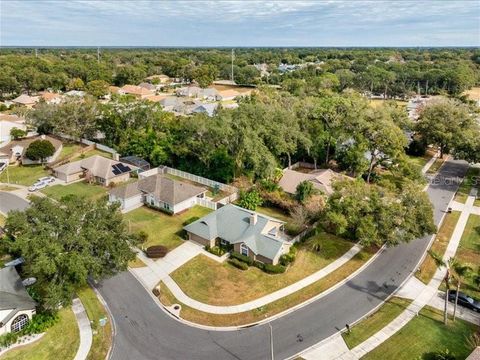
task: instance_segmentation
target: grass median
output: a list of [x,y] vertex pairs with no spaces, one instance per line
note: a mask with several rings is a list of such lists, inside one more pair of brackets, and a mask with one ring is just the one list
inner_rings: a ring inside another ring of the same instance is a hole
[[405,360],[434,358],[428,356],[434,352],[445,351],[447,348],[455,357],[455,359],[465,359],[472,351],[473,347],[468,340],[479,328],[475,325],[462,320],[450,321],[447,326],[443,324],[443,313],[440,311],[427,306],[419,312],[419,316],[415,317],[394,335],[388,339],[362,358],[362,360],[381,360],[386,359]]
[[349,349],[352,349],[363,342],[386,326],[405,310],[410,304],[412,300],[395,297],[393,297],[383,305],[375,312],[352,327],[350,333],[343,333],[342,336]]
[[[480,181],[480,168],[470,167],[467,172],[455,196],[454,200],[461,203],[465,203],[470,193],[471,188],[475,186],[480,189],[480,184],[477,183]],[[480,201],[476,200],[479,202],[480,204]]]
[[[453,211],[453,212],[446,215],[432,245],[430,249],[436,253],[442,256],[445,252],[447,247],[456,225],[460,216],[461,212],[457,211]],[[424,283],[428,284],[433,277],[437,269],[437,267],[433,259],[427,254],[424,260],[419,269],[416,273],[415,276]]]
[[159,299],[166,307],[175,304],[180,304],[182,308],[180,315],[183,319],[199,324],[213,326],[239,326],[258,322],[302,303],[323,292],[345,279],[357,270],[363,265],[375,254],[378,249],[364,249],[344,265],[320,280],[288,296],[256,309],[250,311],[234,314],[220,315],[203,312],[189,307],[178,301],[163,283],[159,283],[161,288]]

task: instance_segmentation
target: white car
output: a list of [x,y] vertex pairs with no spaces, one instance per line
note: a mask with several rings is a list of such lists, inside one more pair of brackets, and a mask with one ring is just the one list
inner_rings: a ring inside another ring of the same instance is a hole
[[41,182],[37,181],[37,182],[33,184],[33,185],[28,188],[28,191],[33,192],[44,188],[47,187],[48,183],[46,182]]
[[51,176],[47,177],[43,177],[38,179],[37,182],[42,182],[51,183],[55,181],[55,177]]

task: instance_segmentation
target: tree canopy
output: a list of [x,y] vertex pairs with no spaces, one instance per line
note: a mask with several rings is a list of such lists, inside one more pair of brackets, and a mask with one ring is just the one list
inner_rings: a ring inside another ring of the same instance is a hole
[[35,140],[29,145],[24,155],[29,159],[36,161],[37,160],[45,161],[45,159],[51,156],[55,153],[55,148],[51,142],[47,140]]

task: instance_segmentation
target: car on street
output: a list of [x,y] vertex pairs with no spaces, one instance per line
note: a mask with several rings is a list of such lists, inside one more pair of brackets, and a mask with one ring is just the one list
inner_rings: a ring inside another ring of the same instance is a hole
[[55,177],[51,176],[47,176],[49,177],[43,177],[38,179],[37,182],[42,182],[51,183],[55,181]]
[[[458,294],[458,305],[465,307],[477,312],[480,312],[480,302],[476,300],[464,293],[460,292]],[[455,302],[456,295],[456,291],[452,290],[453,291],[449,291],[449,296],[448,294],[449,301],[454,302]]]
[[44,181],[38,181],[28,188],[28,191],[33,192],[44,188],[47,187],[48,183]]

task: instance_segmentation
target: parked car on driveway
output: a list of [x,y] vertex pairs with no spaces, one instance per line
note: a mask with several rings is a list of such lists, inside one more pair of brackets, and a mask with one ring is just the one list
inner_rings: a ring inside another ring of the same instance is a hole
[[33,185],[28,188],[28,191],[33,192],[44,188],[47,187],[48,183],[43,181],[41,182],[37,181],[37,182],[33,184]]
[[[459,292],[458,299],[458,305],[465,307],[477,312],[480,312],[480,302],[461,292]],[[456,295],[456,291],[453,290],[449,292],[449,301],[454,302],[455,302]]]
[[55,177],[51,176],[47,176],[49,177],[43,177],[38,179],[37,182],[42,182],[51,183],[55,181]]

